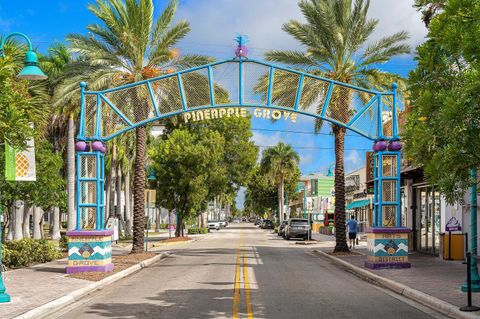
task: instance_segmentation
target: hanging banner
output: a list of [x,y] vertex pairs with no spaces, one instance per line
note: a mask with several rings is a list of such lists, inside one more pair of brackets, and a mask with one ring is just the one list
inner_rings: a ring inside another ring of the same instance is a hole
[[9,144],[5,143],[5,176],[6,180],[11,181],[36,181],[36,172],[35,157],[34,142],[33,138],[27,141],[27,147],[24,151],[20,151],[16,150],[12,147]]

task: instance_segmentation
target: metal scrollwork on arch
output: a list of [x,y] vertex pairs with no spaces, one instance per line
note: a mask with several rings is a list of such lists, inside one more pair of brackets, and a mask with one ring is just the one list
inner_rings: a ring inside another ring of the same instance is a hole
[[86,141],[107,141],[125,132],[154,121],[188,112],[222,108],[249,107],[294,112],[339,125],[371,140],[390,140],[397,139],[397,123],[396,88],[394,84],[391,91],[383,92],[362,88],[265,62],[240,58],[221,61],[102,91],[81,91],[81,111],[79,133],[76,139]]

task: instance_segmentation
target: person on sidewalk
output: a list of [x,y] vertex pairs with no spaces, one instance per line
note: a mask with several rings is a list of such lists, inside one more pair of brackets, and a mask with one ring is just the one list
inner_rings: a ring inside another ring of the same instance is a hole
[[347,221],[348,233],[350,245],[350,249],[355,248],[357,231],[357,222],[354,215],[351,215],[351,219]]

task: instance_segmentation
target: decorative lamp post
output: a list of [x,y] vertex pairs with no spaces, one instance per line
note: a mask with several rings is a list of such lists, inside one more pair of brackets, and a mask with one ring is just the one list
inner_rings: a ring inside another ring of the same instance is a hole
[[6,42],[10,37],[17,36],[23,37],[27,42],[29,48],[25,56],[24,62],[24,66],[20,73],[17,76],[17,78],[27,80],[42,80],[47,79],[47,75],[44,74],[42,70],[38,66],[38,59],[36,54],[33,50],[33,47],[30,40],[27,36],[22,33],[15,32],[11,33],[4,38],[3,39],[0,45],[0,57],[4,57],[4,46]]
[[[27,42],[28,46],[28,50],[25,56],[24,63],[24,67],[17,76],[18,79],[27,80],[42,80],[47,79],[47,75],[44,74],[42,70],[38,66],[38,59],[36,54],[33,50],[33,47],[30,40],[27,36],[22,33],[15,32],[9,34],[3,38],[0,44],[0,58],[5,57],[4,52],[4,48],[6,41],[10,38],[14,36],[19,36],[24,38]],[[6,289],[3,282],[3,276],[0,275],[0,303],[10,302],[10,296],[5,293]],[[0,273],[4,272],[4,267],[2,263],[2,246],[0,241]],[[2,229],[3,217],[0,223],[0,239],[2,236]],[[0,216],[2,216],[1,205],[0,207]]]
[[[471,168],[470,171],[471,180],[470,195],[470,222],[471,236],[469,233],[470,241],[470,252],[471,252],[469,265],[471,274],[470,278],[471,292],[480,292],[480,277],[478,272],[477,253],[477,168]],[[463,292],[467,292],[469,283],[467,278],[467,282],[460,287]]]

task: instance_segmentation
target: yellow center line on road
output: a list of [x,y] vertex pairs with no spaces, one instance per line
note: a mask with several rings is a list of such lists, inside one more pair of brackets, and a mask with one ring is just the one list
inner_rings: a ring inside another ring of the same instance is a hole
[[232,319],[238,319],[239,317],[240,296],[241,296],[240,288],[241,282],[241,268],[243,265],[243,278],[245,294],[245,298],[247,311],[247,319],[254,319],[253,314],[251,302],[250,285],[247,266],[246,257],[245,250],[246,252],[245,246],[243,242],[243,232],[240,232],[240,236],[238,245],[236,262],[235,275],[234,291],[233,304],[233,310]]
[[234,292],[234,297],[233,314],[233,318],[236,319],[238,318],[238,314],[240,299],[240,250],[239,248],[237,256],[236,269],[235,277]]
[[238,317],[239,308],[240,300],[240,279],[241,281],[240,275],[241,259],[240,261],[241,251],[241,245],[240,241],[242,237],[242,233],[240,233],[240,239],[238,245],[236,263],[235,278],[234,287],[233,308],[233,312],[232,317],[233,319],[237,319]]
[[252,306],[250,300],[250,287],[248,277],[248,272],[245,261],[245,251],[243,251],[243,267],[244,285],[245,291],[246,297],[245,297],[247,309],[247,318],[250,319],[254,319],[253,315]]

